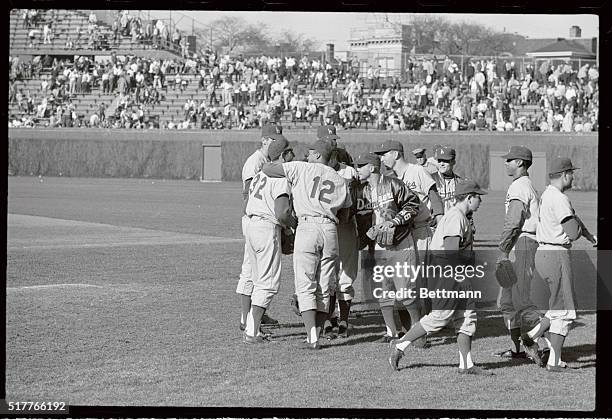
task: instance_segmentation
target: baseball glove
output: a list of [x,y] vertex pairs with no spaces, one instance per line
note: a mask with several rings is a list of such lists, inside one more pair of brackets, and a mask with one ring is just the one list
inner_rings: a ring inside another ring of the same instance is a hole
[[509,288],[513,286],[517,281],[517,277],[512,264],[510,260],[504,259],[497,262],[495,272],[495,276],[498,283],[502,288]]
[[288,255],[293,254],[294,250],[295,234],[292,228],[281,228],[281,250],[282,254]]
[[389,246],[393,245],[393,241],[395,232],[395,227],[383,227],[378,225],[370,228],[367,232],[367,236],[375,241],[381,246]]

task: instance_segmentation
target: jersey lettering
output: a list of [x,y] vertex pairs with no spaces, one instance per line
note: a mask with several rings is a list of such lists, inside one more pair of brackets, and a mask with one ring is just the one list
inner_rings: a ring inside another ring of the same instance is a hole
[[[318,200],[328,204],[332,203],[330,199],[323,197],[327,194],[332,194],[335,190],[335,186],[333,182],[329,180],[325,180],[320,184],[327,188],[322,188],[319,192]],[[319,184],[321,178],[318,176],[313,179],[314,181],[313,187],[310,196],[311,198],[315,198],[316,194]]]

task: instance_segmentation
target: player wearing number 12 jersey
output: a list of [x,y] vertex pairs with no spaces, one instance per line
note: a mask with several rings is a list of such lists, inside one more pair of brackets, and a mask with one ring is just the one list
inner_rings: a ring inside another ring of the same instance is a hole
[[326,141],[316,141],[309,151],[308,162],[291,162],[280,165],[264,165],[262,172],[271,177],[286,177],[291,186],[294,207],[298,220],[293,258],[295,281],[295,287],[302,318],[306,328],[307,340],[306,349],[319,349],[319,334],[327,315],[329,307],[329,286],[335,274],[338,255],[338,243],[337,234],[338,212],[351,206],[348,182],[332,168],[327,165],[332,152],[332,146]]

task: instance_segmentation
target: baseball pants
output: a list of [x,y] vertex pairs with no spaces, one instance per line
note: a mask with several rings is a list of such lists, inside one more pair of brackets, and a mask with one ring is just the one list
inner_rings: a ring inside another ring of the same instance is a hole
[[280,233],[281,229],[280,225],[275,224],[268,220],[257,216],[252,216],[247,228],[246,235],[246,241],[248,254],[252,271],[252,277],[253,288],[251,296],[252,305],[268,308],[272,298],[278,293],[280,287],[281,269],[281,254]]
[[248,250],[246,240],[246,235],[247,227],[250,221],[249,216],[243,215],[241,220],[243,237],[245,237],[245,243],[243,261],[240,275],[238,284],[236,289],[236,293],[251,296],[253,291],[252,269],[248,254]]
[[569,249],[560,246],[544,245],[540,245],[535,255],[535,266],[537,271],[540,276],[548,285],[550,292],[549,309],[544,316],[550,319],[550,332],[559,335],[566,336],[574,319],[576,319],[575,304],[575,297],[573,285],[573,277]]
[[[398,263],[403,267],[405,262],[409,266],[418,266],[428,250],[432,235],[432,230],[427,226],[413,230],[401,243],[394,247],[389,249],[382,249],[377,245],[375,252],[375,264],[379,266],[394,266]],[[400,275],[396,272],[394,276],[383,278],[382,285],[383,292],[396,291],[407,291],[411,289],[417,290],[425,285],[425,279],[420,275],[413,279],[410,276]],[[391,298],[384,295],[378,299],[381,308],[395,305],[395,300],[409,308],[420,308],[421,304],[417,293],[414,298],[408,297],[406,292],[399,298]]]
[[536,307],[531,300],[531,285],[535,271],[535,255],[538,245],[537,241],[526,236],[520,236],[514,248],[516,259],[513,265],[517,278],[517,283],[510,288],[500,288],[500,294],[498,300],[498,306],[503,315],[505,324],[508,329],[521,328],[521,333],[526,333],[536,326],[540,320],[541,316]]
[[344,223],[337,225],[337,229],[339,252],[338,262],[335,279],[338,282],[330,289],[336,291],[336,295],[338,300],[348,301],[353,299],[355,295],[353,284],[357,276],[358,268],[358,263],[357,230],[354,218],[348,223]]
[[[476,312],[475,299],[431,298],[432,309],[431,312],[421,318],[420,322],[424,330],[429,334],[439,331],[451,322],[453,323],[456,333],[462,333],[469,336],[473,336],[476,329],[477,314]],[[453,290],[458,291],[463,290],[467,291],[472,289],[471,282],[468,278],[461,282],[457,282],[453,277],[446,277],[439,275],[434,275],[428,279],[428,291],[441,290]],[[438,256],[431,254],[429,265],[444,267],[448,265],[449,261],[444,255]],[[435,269],[433,273],[439,273]]]
[[329,287],[333,284],[336,271],[338,255],[338,243],[337,228],[335,222],[330,219],[322,217],[300,216],[298,226],[296,230],[293,260],[294,267],[295,287],[299,306],[301,311],[315,310],[321,312],[329,312]]

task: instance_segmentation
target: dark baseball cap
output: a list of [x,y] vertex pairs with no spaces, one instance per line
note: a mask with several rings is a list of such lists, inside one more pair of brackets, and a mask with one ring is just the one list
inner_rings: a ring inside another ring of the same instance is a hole
[[317,138],[323,140],[339,139],[340,138],[337,134],[335,125],[326,125],[324,126],[319,126],[317,130]]
[[365,153],[365,154],[358,156],[356,160],[355,161],[355,165],[359,166],[363,166],[368,164],[372,164],[376,167],[380,167],[381,165],[380,156],[374,153]]
[[438,149],[437,149],[435,153],[435,157],[437,160],[441,159],[446,160],[454,160],[456,156],[456,152],[453,148],[445,146],[443,146]]
[[412,151],[413,155],[417,156],[415,157],[419,157],[421,156],[425,153],[426,149],[424,148],[417,148],[413,150]]
[[531,150],[523,146],[512,146],[507,154],[503,155],[502,158],[509,160],[516,159],[520,159],[528,161],[532,161],[532,154]]
[[464,180],[466,181],[461,181],[456,184],[455,191],[455,196],[465,194],[474,193],[480,195],[484,195],[488,193],[481,189],[479,185],[475,181],[469,180]]
[[374,153],[379,154],[384,154],[388,152],[389,151],[394,151],[394,150],[402,152],[404,151],[402,143],[396,140],[388,140],[384,142],[383,142]]
[[317,151],[319,154],[327,160],[330,158],[333,150],[333,148],[329,141],[323,140],[318,140],[309,146],[308,149]]
[[267,138],[271,138],[275,140],[283,139],[287,140],[286,139],[282,134],[282,126],[277,125],[273,124],[267,124],[262,127],[262,135],[260,136]]
[[563,157],[558,157],[551,162],[549,173],[550,175],[560,173],[567,171],[579,169],[578,167],[574,167],[570,159]]
[[283,137],[282,139],[275,140],[269,145],[268,152],[269,157],[271,160],[275,160],[279,158],[282,154],[288,148],[289,144],[287,140]]

